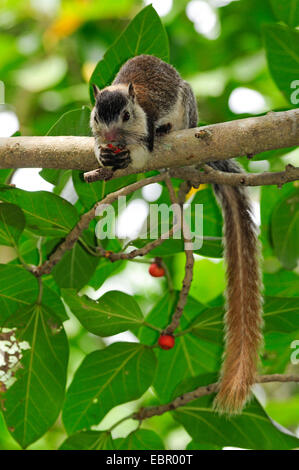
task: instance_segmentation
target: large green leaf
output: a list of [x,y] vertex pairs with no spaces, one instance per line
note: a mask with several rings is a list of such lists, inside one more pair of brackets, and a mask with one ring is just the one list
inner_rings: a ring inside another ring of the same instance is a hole
[[[69,111],[63,114],[54,124],[47,133],[48,136],[91,136],[91,131],[89,123],[90,119],[90,109],[84,105],[82,108]],[[56,186],[61,186],[63,187],[66,182],[66,177],[70,174],[68,170],[52,169],[45,168],[41,170],[39,174],[47,181]]]
[[[193,243],[203,240],[201,248],[197,249],[195,244],[195,252],[203,256],[215,257],[218,258],[223,256],[222,241],[222,225],[223,225],[221,213],[214,196],[211,187],[208,187],[203,190],[197,192],[190,205],[186,205],[185,210],[185,217],[190,225]],[[171,238],[165,240],[162,244],[151,251],[151,256],[171,256],[175,253],[184,251],[184,244],[182,238]],[[157,220],[157,224],[153,217],[150,221],[152,230],[157,226],[157,235],[160,236],[168,231],[170,227],[168,217],[164,228],[163,221]],[[149,229],[146,239],[138,239],[133,241],[132,244],[139,248],[151,241]],[[168,201],[161,198],[154,204],[168,204]],[[202,219],[200,219],[199,204],[202,204]],[[198,227],[199,223],[202,228],[202,235],[198,233]],[[197,227],[194,222],[195,218],[197,221]]]
[[90,119],[90,110],[87,106],[83,106],[82,108],[69,111],[63,114],[55,123],[50,129],[47,134],[49,136],[91,136],[91,131],[89,123]]
[[76,433],[65,440],[60,447],[60,450],[114,450],[115,448],[110,432],[96,431],[82,431]]
[[66,313],[64,305],[59,295],[52,288],[47,285],[45,281],[43,283],[42,299],[42,303],[46,308],[49,307],[61,321],[64,321],[69,319],[68,315]]
[[264,36],[268,65],[272,76],[277,86],[281,90],[288,101],[292,104],[296,104],[298,96],[298,94],[294,88],[294,84],[298,83],[299,71],[299,31],[295,30],[283,25],[277,24],[268,24],[264,26]]
[[295,268],[299,259],[299,242],[298,244],[299,236],[299,189],[297,189],[288,196],[280,201],[275,207],[272,216],[272,221],[271,230],[274,248],[275,253],[286,269],[291,269]]
[[268,297],[265,299],[263,319],[265,323],[264,332],[277,331],[283,333],[291,333],[299,329],[299,317],[298,313],[299,309],[299,298],[291,298]]
[[96,335],[101,336],[111,336],[127,330],[133,327],[140,326],[144,321],[142,313],[134,297],[119,291],[110,291],[105,294],[97,301],[92,300],[86,296],[79,296],[75,293],[68,290],[63,290],[63,297],[73,313],[87,330]]
[[92,287],[96,290],[100,288],[103,283],[111,276],[113,275],[121,269],[126,265],[126,260],[121,260],[114,262],[112,262],[107,259],[101,258],[93,275],[91,279],[89,280],[88,285]]
[[[108,194],[128,185],[136,181],[138,176],[136,175],[129,175],[124,177],[113,179],[110,181],[98,181],[91,183],[87,183],[83,181],[81,177],[81,173],[77,170],[73,170],[72,174],[72,178],[75,189],[80,201],[88,211],[97,202],[104,198]],[[115,212],[117,215],[117,203],[114,203]],[[126,199],[129,200],[129,197]]]
[[[166,61],[169,61],[169,54],[168,39],[166,33],[159,16],[153,7],[149,5],[142,10],[130,23],[126,30],[122,33],[111,47],[106,52],[102,60],[99,61],[90,79],[90,85],[95,84],[101,89],[109,85],[118,71],[123,63],[130,58],[142,54],[149,54],[154,55]],[[91,85],[90,88],[90,94],[92,102],[94,101]]]
[[265,273],[263,279],[264,286],[265,290],[265,294],[269,296],[288,297],[299,297],[299,275],[294,272],[283,270],[278,271],[278,272],[270,274],[271,273]]
[[261,189],[261,238],[263,254],[264,258],[266,258],[273,255],[273,245],[271,237],[271,228],[272,214],[275,207],[278,203],[286,197],[290,195],[295,191],[294,187],[292,183],[283,186],[280,190],[276,187],[272,186],[263,186]]
[[36,278],[23,267],[15,265],[0,264],[0,321],[2,326],[3,322],[19,309],[28,306],[33,303],[34,303],[38,295],[38,282]]
[[[205,396],[177,409],[173,414],[176,420],[183,425],[192,438],[197,442],[205,442],[223,447],[228,446],[249,449],[273,450],[280,449],[293,449],[299,447],[299,440],[287,430],[283,430],[281,426],[279,427],[270,419],[255,398],[244,410],[241,415],[229,419],[225,416],[221,416],[213,410],[212,405],[215,394]],[[199,386],[214,382],[216,377],[203,376],[188,381],[177,389],[176,395],[179,395],[186,391],[192,390]]]
[[18,205],[24,212],[26,219],[26,228],[38,235],[57,237],[64,236],[72,229],[78,220],[77,210],[66,200],[52,193],[45,191],[30,192],[9,186],[4,185],[0,185],[0,200],[12,203]]
[[53,424],[57,418],[63,403],[65,390],[68,355],[68,345],[66,335],[59,322],[49,309],[36,305],[19,311],[14,317],[11,326],[17,328],[16,334],[18,339],[29,343],[30,349],[23,351],[23,357],[21,361],[22,367],[16,371],[16,380],[5,394],[5,407],[4,414],[6,422],[14,438],[25,448],[44,434]]
[[116,440],[116,445],[118,450],[164,450],[164,446],[163,442],[158,434],[151,430],[139,429],[129,434],[126,438]]
[[274,12],[278,20],[280,20],[292,27],[299,26],[299,0],[271,0],[271,4]]
[[123,342],[113,344],[105,349],[93,352],[87,356],[79,367],[68,390],[63,413],[63,420],[68,434],[99,423],[109,410],[118,405],[138,398],[145,392],[152,383],[156,367],[156,359],[152,349],[137,343],[127,343]]
[[[293,298],[265,297],[263,309],[264,331],[266,333],[274,331],[277,331],[281,333],[291,333],[299,329],[299,317],[298,313],[299,305],[299,299]],[[193,334],[200,338],[213,342],[213,341],[217,342],[221,341],[223,334],[224,322],[223,318],[224,310],[222,307],[203,309],[195,318],[187,328],[191,329]]]
[[77,242],[70,251],[66,251],[59,263],[53,268],[52,273],[54,279],[61,288],[73,288],[78,290],[87,284],[94,272],[99,261],[99,258],[89,253],[86,249],[82,247],[81,243]]
[[[176,338],[174,348],[170,350],[163,350],[159,349],[157,352],[158,360],[158,367],[154,382],[154,386],[157,394],[161,402],[168,402],[171,398],[174,390],[179,383],[187,378],[208,372],[218,371],[220,367],[222,348],[222,342],[219,337],[214,342],[207,341],[206,337],[202,338],[197,338],[194,334],[188,333]],[[169,295],[165,295],[155,306],[146,318],[146,321],[158,327],[165,328],[169,321],[174,308],[173,304],[174,300],[169,297]],[[206,307],[190,297],[189,297],[178,331],[186,329],[192,324],[192,320],[203,311]],[[140,334],[141,341],[150,344],[154,344],[158,338],[158,334],[146,328],[142,328]]]
[[25,227],[26,220],[22,211],[19,207],[13,204],[3,203],[0,206],[0,244],[11,246],[17,245],[21,234]]

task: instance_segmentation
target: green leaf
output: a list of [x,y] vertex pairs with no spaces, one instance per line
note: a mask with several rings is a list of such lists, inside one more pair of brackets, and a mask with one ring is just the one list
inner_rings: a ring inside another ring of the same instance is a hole
[[38,295],[38,282],[36,278],[23,267],[15,265],[0,264],[0,320],[1,324],[18,309],[28,306],[33,303],[34,303]]
[[282,21],[289,25],[290,27],[294,27],[299,25],[299,0],[283,0],[285,1],[277,0],[271,0],[271,4],[274,12],[278,20]]
[[90,110],[88,106],[83,106],[82,108],[69,111],[63,114],[55,123],[50,129],[46,135],[49,136],[91,136],[91,131],[89,122],[90,120]]
[[294,192],[294,187],[292,183],[283,186],[280,190],[276,187],[268,186],[263,186],[261,189],[261,238],[263,254],[264,258],[266,258],[273,255],[273,246],[271,238],[271,224],[272,214],[274,209],[277,204],[287,196]]
[[[299,318],[298,314],[299,304],[299,299],[293,298],[265,297],[263,309],[264,331],[266,333],[272,331],[278,331],[281,333],[291,333],[299,329]],[[191,328],[193,334],[200,338],[213,342],[219,343],[222,339],[224,326],[224,310],[221,306],[213,308],[205,309],[198,314],[193,322],[189,325],[188,329]]]
[[64,237],[74,226],[78,220],[78,214],[75,208],[66,200],[52,193],[45,191],[30,192],[4,185],[0,185],[0,200],[16,204],[23,210],[26,218],[26,228],[32,232],[38,235],[57,237]]
[[268,273],[264,273],[263,280],[265,291],[266,296],[288,297],[299,297],[299,275],[294,272],[283,270],[281,270],[272,274]]
[[115,448],[110,432],[96,431],[82,431],[76,433],[65,440],[62,444],[59,449],[62,450],[114,450]]
[[[97,181],[92,183],[88,183],[84,182],[79,174],[83,173],[77,170],[72,170],[72,178],[75,189],[80,201],[84,206],[88,210],[92,208],[96,202],[100,201],[104,197],[108,194],[115,191],[136,181],[138,176],[136,175],[130,175],[123,177],[114,179],[110,181]],[[114,203],[113,207],[115,207],[115,212],[117,215],[117,204]]]
[[222,448],[221,446],[213,444],[207,444],[203,442],[199,443],[198,443],[194,441],[190,441],[186,448],[186,450],[221,450]]
[[263,27],[267,59],[270,72],[276,84],[288,101],[292,104],[298,104],[298,94],[294,88],[294,84],[298,90],[299,64],[299,31],[293,30],[286,26],[278,24],[268,24]]
[[280,201],[275,208],[272,215],[272,234],[274,249],[275,253],[286,269],[291,269],[295,268],[299,259],[299,246],[298,242],[299,236],[299,189],[298,189],[288,196]]
[[[199,218],[198,204],[202,204],[203,208],[202,216],[202,221],[198,221],[202,223],[203,231],[203,243],[201,248],[193,250],[197,253],[203,256],[214,257],[218,258],[223,256],[222,239],[222,216],[219,208],[217,204],[211,188],[208,187],[203,190],[198,191],[190,205],[185,207],[186,218],[190,227],[192,235],[192,241],[195,242],[199,239],[199,234],[194,232],[199,229],[194,224],[195,218]],[[175,253],[184,252],[184,244],[182,239],[169,238],[165,240],[162,244],[151,251],[151,256],[171,256]],[[157,234],[160,236],[169,230],[168,221],[163,228],[163,221],[159,221],[157,225]],[[132,242],[134,246],[141,248],[150,241],[150,231],[147,232],[148,239],[139,239]],[[169,203],[164,198],[154,202],[156,204]],[[151,229],[155,223],[151,220]]]
[[[69,111],[65,113],[55,122],[46,135],[49,136],[91,136],[91,131],[89,123],[90,119],[90,109],[84,105],[82,108]],[[47,181],[56,186],[60,184],[65,184],[65,175],[69,174],[68,170],[52,169],[45,168],[38,173]]]
[[30,349],[23,351],[22,366],[16,373],[16,380],[5,394],[5,407],[4,414],[6,422],[13,436],[21,446],[25,448],[44,434],[55,422],[61,409],[64,398],[68,357],[68,345],[65,333],[61,326],[50,310],[37,305],[19,311],[14,317],[11,326],[18,328],[16,334],[19,341],[25,341],[29,343]]
[[79,296],[69,290],[63,290],[63,297],[74,315],[78,318],[80,322],[87,330],[96,335],[105,337],[114,335],[127,330],[133,327],[140,326],[144,320],[142,313],[134,297],[119,291],[110,291],[105,294],[97,301],[92,300],[86,296]]
[[127,437],[122,439],[118,439],[117,450],[164,450],[164,446],[163,442],[158,434],[151,430],[141,429],[131,432]]
[[[198,338],[193,334],[189,333],[176,337],[174,348],[166,351],[161,349],[157,350],[158,362],[157,371],[153,385],[161,403],[165,403],[171,400],[174,390],[180,382],[194,376],[208,372],[218,371],[220,367],[222,348],[222,340],[210,342],[203,338]],[[169,321],[174,308],[174,299],[169,298],[169,295],[165,295],[155,306],[146,318],[146,322],[161,328],[165,328]],[[181,319],[181,323],[178,332],[185,329],[188,329],[192,322],[206,307],[190,297],[189,298]],[[152,331],[147,328],[142,328],[139,336],[141,341],[150,344],[154,344],[158,338],[158,333]]]
[[55,266],[52,271],[53,278],[60,288],[73,288],[77,290],[81,289],[82,287],[86,285],[93,274],[100,258],[92,255],[83,248],[80,242],[76,242],[72,249],[65,252],[61,260]]
[[102,60],[99,61],[90,79],[90,93],[91,101],[94,102],[94,99],[91,85],[95,84],[101,89],[109,85],[120,68],[122,64],[130,58],[142,54],[147,54],[154,55],[165,61],[169,61],[169,52],[168,39],[166,33],[159,16],[153,7],[149,5],[136,15],[136,16],[130,23],[126,29],[106,52]]
[[50,308],[61,321],[64,321],[69,319],[68,315],[67,314],[63,303],[59,295],[43,281],[42,303],[46,308]]
[[[200,443],[204,442],[222,447],[230,446],[248,449],[274,450],[279,449],[292,449],[299,446],[299,440],[287,430],[283,430],[281,426],[279,428],[268,416],[255,398],[244,410],[241,415],[229,419],[214,412],[212,405],[215,394],[205,396],[177,409],[173,414],[174,418],[181,424],[195,441]],[[215,381],[215,377],[202,376],[191,380],[182,386],[176,392],[176,396],[182,394],[182,389],[190,391],[201,385],[205,385]]]
[[156,367],[156,359],[152,349],[137,343],[127,343],[123,342],[113,344],[105,349],[93,352],[87,356],[79,367],[68,390],[63,413],[63,420],[68,434],[99,423],[109,410],[118,405],[139,398],[148,388],[152,383]]
[[0,244],[11,246],[17,246],[20,236],[23,231],[25,227],[26,222],[25,217],[22,211],[19,207],[14,204],[2,203],[0,206]]
[[103,283],[112,275],[116,274],[126,263],[125,260],[121,260],[113,262],[113,263],[106,259],[100,259],[95,272],[92,277],[88,282],[88,285],[92,287],[96,290],[100,288]]
[[189,328],[192,328],[192,332],[196,337],[204,339],[211,342],[219,343],[223,340],[224,318],[223,320],[224,313],[224,309],[221,307],[211,308],[205,309],[199,313],[199,314],[195,319],[190,325]]
[[299,317],[298,313],[299,307],[299,298],[276,298],[266,297],[264,305],[264,311],[263,318],[265,323],[264,330],[265,332],[274,331],[278,331],[281,333],[291,333],[299,329]]

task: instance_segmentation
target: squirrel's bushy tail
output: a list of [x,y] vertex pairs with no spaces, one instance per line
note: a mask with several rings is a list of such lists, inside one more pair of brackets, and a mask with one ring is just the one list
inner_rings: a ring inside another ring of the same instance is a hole
[[[215,193],[222,207],[224,223],[225,256],[227,267],[227,309],[225,317],[225,339],[226,343],[219,390],[214,403],[215,409],[221,412],[232,414],[240,413],[251,393],[251,388],[255,381],[259,352],[262,340],[261,328],[262,324],[261,312],[262,308],[261,292],[261,278],[259,266],[259,245],[256,232],[256,227],[252,218],[250,205],[245,188],[223,185],[214,185]],[[209,165],[222,171],[239,172],[239,167],[230,161],[209,163]]]

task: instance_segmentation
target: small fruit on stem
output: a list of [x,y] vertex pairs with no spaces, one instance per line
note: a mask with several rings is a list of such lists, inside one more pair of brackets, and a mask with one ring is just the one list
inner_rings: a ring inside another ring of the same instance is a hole
[[149,272],[151,276],[156,277],[161,277],[165,275],[165,271],[163,267],[156,263],[152,263],[149,268]]
[[166,334],[162,334],[159,338],[158,343],[161,348],[165,350],[168,350],[173,348],[175,344],[175,338],[171,335]]

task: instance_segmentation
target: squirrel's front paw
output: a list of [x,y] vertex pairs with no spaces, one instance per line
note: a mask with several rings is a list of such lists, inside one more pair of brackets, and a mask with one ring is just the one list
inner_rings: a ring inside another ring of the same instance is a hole
[[104,147],[100,147],[99,157],[100,163],[104,166],[111,166],[113,171],[125,168],[131,163],[131,159],[129,150],[124,148],[124,149],[109,144],[109,145]]

